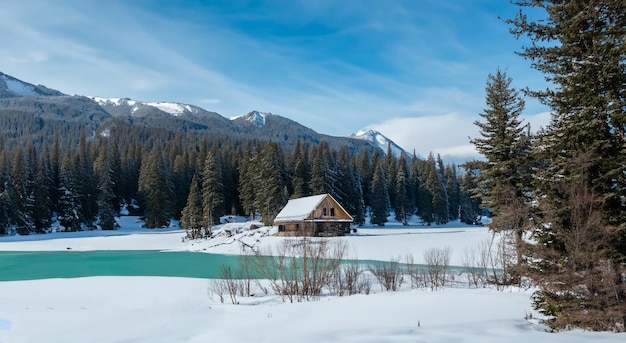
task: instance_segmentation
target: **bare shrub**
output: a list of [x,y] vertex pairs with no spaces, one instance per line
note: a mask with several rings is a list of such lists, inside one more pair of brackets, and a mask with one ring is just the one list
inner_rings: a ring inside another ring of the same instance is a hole
[[513,278],[511,271],[512,267],[516,265],[517,254],[514,241],[515,239],[513,231],[504,231],[497,234],[494,233],[488,245],[488,256],[490,276],[488,278],[488,283],[495,285],[497,290],[503,290],[508,286],[512,285],[518,278]]
[[432,290],[436,290],[441,287],[445,287],[449,265],[451,250],[448,246],[447,248],[435,248],[427,249],[424,253],[424,260],[427,266],[428,274],[427,273],[428,284]]
[[425,269],[419,265],[415,264],[414,256],[411,254],[407,254],[405,258],[406,272],[410,279],[411,288],[420,288],[427,287],[427,278]]
[[371,264],[368,269],[373,273],[376,278],[381,286],[381,289],[388,291],[396,291],[400,288],[402,283],[404,279],[401,269],[399,265],[400,258],[392,258],[387,264],[386,262],[375,264]]
[[212,279],[209,281],[208,292],[209,296],[212,300],[214,296],[218,296],[219,300],[223,304],[225,300],[224,295],[227,291],[227,287],[226,282],[222,279]]
[[359,294],[361,293],[365,294],[369,294],[371,287],[371,280],[365,273],[365,271],[359,261],[355,260],[345,264],[340,265],[333,274],[329,285],[332,293],[339,296]]
[[466,275],[469,287],[477,287],[475,288],[483,287],[488,283],[488,269],[490,258],[490,241],[483,241],[475,247],[465,251],[463,264],[465,276]]
[[287,240],[275,251],[270,250],[263,254],[257,252],[254,261],[255,268],[264,278],[268,279],[272,288],[284,301],[288,300],[290,302],[314,299],[322,294],[323,290],[330,287],[331,280],[339,274],[338,270],[342,259],[345,255],[347,244],[336,240],[331,247],[328,240],[322,239],[313,240],[308,238]]

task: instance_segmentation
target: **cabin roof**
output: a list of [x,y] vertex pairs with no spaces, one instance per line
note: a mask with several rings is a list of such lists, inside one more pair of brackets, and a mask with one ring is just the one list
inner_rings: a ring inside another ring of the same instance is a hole
[[274,221],[301,221],[306,219],[310,217],[317,207],[328,194],[321,194],[312,196],[294,199],[289,200],[283,209],[279,212]]
[[[347,211],[329,194],[322,194],[312,196],[294,199],[289,200],[285,207],[279,212],[274,221],[275,222],[296,222],[300,221],[323,222],[353,222],[353,219]],[[322,203],[328,201],[329,201],[329,205],[337,209],[339,214],[338,216],[320,218],[317,212]]]

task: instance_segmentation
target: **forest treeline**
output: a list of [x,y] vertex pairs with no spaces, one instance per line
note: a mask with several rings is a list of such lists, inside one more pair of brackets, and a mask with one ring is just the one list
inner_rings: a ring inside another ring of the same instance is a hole
[[354,216],[356,224],[364,224],[369,210],[372,224],[384,225],[390,213],[394,213],[398,221],[406,223],[412,215],[418,214],[425,223],[444,223],[457,218],[472,224],[478,215],[478,201],[470,198],[471,174],[457,172],[457,166],[444,164],[440,157],[431,155],[426,159],[408,156],[396,157],[377,149],[352,152],[343,147],[333,148],[323,141],[318,144],[297,142],[295,148],[288,150],[271,141],[230,139],[226,136],[189,134],[156,128],[121,125],[102,133],[89,135],[82,129],[79,134],[75,127],[60,128],[55,135],[45,140],[0,142],[0,234],[7,234],[12,227],[20,234],[46,233],[56,219],[66,230],[73,231],[100,228],[106,230],[116,229],[115,217],[123,208],[133,214],[144,216],[145,227],[156,228],[168,226],[171,219],[180,219],[183,227],[190,229],[195,237],[204,235],[224,214],[250,215],[256,213],[269,225],[288,199],[323,193],[330,193]]

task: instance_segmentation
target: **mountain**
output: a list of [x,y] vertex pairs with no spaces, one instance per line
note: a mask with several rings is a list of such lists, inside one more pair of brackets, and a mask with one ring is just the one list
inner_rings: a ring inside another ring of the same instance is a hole
[[[237,117],[229,118],[196,106],[174,102],[146,102],[123,98],[105,98],[93,96],[70,96],[41,85],[33,85],[0,72],[0,124],[4,129],[0,134],[9,144],[21,144],[25,141],[36,141],[50,140],[60,133],[73,139],[82,128],[87,134],[95,133],[102,136],[108,136],[117,129],[127,130],[132,127],[162,130],[161,132],[181,132],[218,137],[227,137],[238,141],[253,140],[267,141],[271,140],[288,149],[293,148],[298,140],[304,143],[317,144],[324,140],[332,147],[337,149],[344,147],[353,152],[381,148],[383,152],[387,152],[387,144],[378,140],[366,139],[358,134],[351,137],[339,137],[321,134],[292,120],[282,116],[258,111],[253,111]],[[395,154],[401,150],[394,142],[392,146]]]
[[404,154],[406,155],[406,151],[400,147],[390,139],[379,132],[375,130],[362,130],[350,136],[352,138],[359,139],[368,142],[374,146],[379,148],[386,154],[389,148],[394,156],[399,157]]
[[298,140],[314,144],[318,144],[322,141],[326,141],[330,146],[337,148],[344,146],[350,151],[359,151],[365,149],[370,149],[373,147],[367,142],[347,137],[340,137],[321,134],[288,118],[275,114],[253,111],[243,115],[230,118],[238,132],[248,137],[252,137],[269,139],[289,148],[292,148]]
[[63,96],[64,94],[56,90],[50,89],[41,85],[34,85],[20,80],[0,72],[0,99],[6,98],[29,97],[56,96]]
[[236,121],[246,121],[258,128],[261,128],[265,126],[266,122],[266,117],[272,113],[264,113],[256,111],[253,111],[247,114],[230,118],[231,120]]

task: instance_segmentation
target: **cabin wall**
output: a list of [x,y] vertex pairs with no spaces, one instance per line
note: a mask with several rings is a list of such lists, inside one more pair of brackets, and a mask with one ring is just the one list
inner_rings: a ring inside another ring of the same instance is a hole
[[278,236],[294,237],[299,236],[304,236],[315,237],[319,236],[323,237],[342,236],[350,232],[350,223],[346,222],[292,222],[288,223],[282,223],[278,224],[279,231],[278,232]]
[[315,210],[313,215],[315,219],[338,220],[342,220],[351,219],[351,217],[334,201],[329,197],[324,198]]

